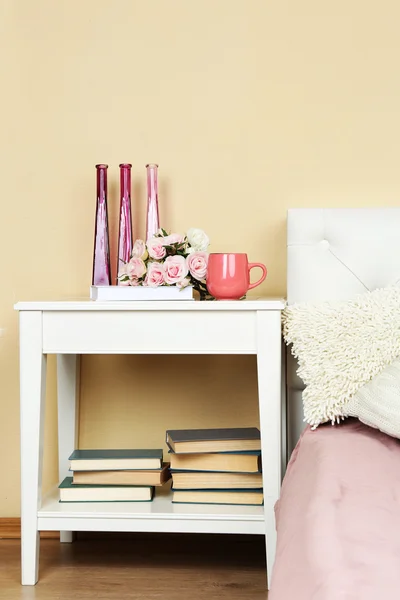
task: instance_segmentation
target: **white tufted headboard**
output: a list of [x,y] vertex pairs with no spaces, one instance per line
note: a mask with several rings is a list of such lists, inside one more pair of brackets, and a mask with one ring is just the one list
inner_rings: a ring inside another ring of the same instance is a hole
[[[300,302],[349,299],[356,294],[393,284],[400,280],[400,208],[379,208],[375,209],[292,209],[288,211],[287,232],[287,295],[289,304]],[[288,421],[288,449],[290,454],[304,426],[301,396],[303,384],[296,374],[296,364],[292,357],[288,355],[287,375],[288,391],[287,417]]]

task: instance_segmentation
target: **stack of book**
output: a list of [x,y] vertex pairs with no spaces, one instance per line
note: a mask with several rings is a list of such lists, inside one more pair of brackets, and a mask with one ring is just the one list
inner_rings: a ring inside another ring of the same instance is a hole
[[161,449],[140,450],[136,449],[129,450],[75,450],[69,458],[70,462],[70,469],[73,473],[72,477],[66,477],[59,487],[60,491],[60,502],[96,502],[149,501],[153,499],[155,486],[161,486],[170,478],[168,462],[163,464],[163,454]]
[[237,429],[175,430],[167,431],[166,440],[169,447],[172,479],[173,502],[183,503],[230,504],[263,505],[263,497],[261,463],[261,452],[260,431],[256,428],[239,428]]

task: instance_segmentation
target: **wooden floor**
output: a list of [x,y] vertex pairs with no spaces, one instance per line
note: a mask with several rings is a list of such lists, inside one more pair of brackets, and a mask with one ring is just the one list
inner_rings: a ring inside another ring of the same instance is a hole
[[102,600],[116,599],[121,600],[263,600],[267,599],[264,541],[263,537],[158,534],[103,538],[94,535],[82,536],[73,544],[61,544],[56,540],[41,540],[40,579],[35,587],[20,587],[20,542],[16,540],[0,540],[0,600],[87,600],[91,599]]

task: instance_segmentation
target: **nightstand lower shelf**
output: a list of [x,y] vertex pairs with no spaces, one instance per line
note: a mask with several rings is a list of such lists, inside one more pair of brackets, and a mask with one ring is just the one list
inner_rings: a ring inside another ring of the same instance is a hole
[[38,512],[38,531],[104,531],[127,532],[164,532],[187,533],[244,534],[256,534],[265,535],[264,506],[253,506],[190,504],[172,503],[172,494],[167,490],[156,490],[156,496],[152,502],[91,503],[60,503],[57,488],[44,499],[41,508]]

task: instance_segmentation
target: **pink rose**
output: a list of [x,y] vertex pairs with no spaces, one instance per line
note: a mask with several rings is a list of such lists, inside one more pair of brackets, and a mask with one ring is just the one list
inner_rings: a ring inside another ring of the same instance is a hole
[[126,273],[131,281],[136,280],[144,276],[146,272],[146,266],[141,258],[134,257],[125,265]]
[[187,276],[186,278],[176,284],[178,288],[183,289],[189,285],[190,285],[190,280]]
[[171,285],[176,284],[180,282],[187,276],[188,272],[188,267],[186,263],[186,260],[183,256],[177,255],[167,257],[164,263],[165,272],[164,279],[166,283]]
[[205,279],[207,274],[208,258],[208,252],[196,251],[189,254],[187,258],[187,266],[189,270],[192,277],[200,281]]
[[165,273],[164,264],[155,262],[148,263],[147,272],[144,284],[149,287],[156,287],[160,286],[164,284],[164,275]]
[[181,234],[177,233],[174,233],[169,235],[162,238],[161,241],[163,246],[171,245],[177,243],[182,243],[184,239],[185,236]]
[[154,237],[147,240],[147,246],[148,252],[150,257],[156,260],[162,260],[166,255],[166,251],[163,244],[163,238]]
[[140,239],[137,239],[134,244],[133,246],[132,253],[132,257],[140,258],[145,259],[147,254],[146,245],[144,241]]

